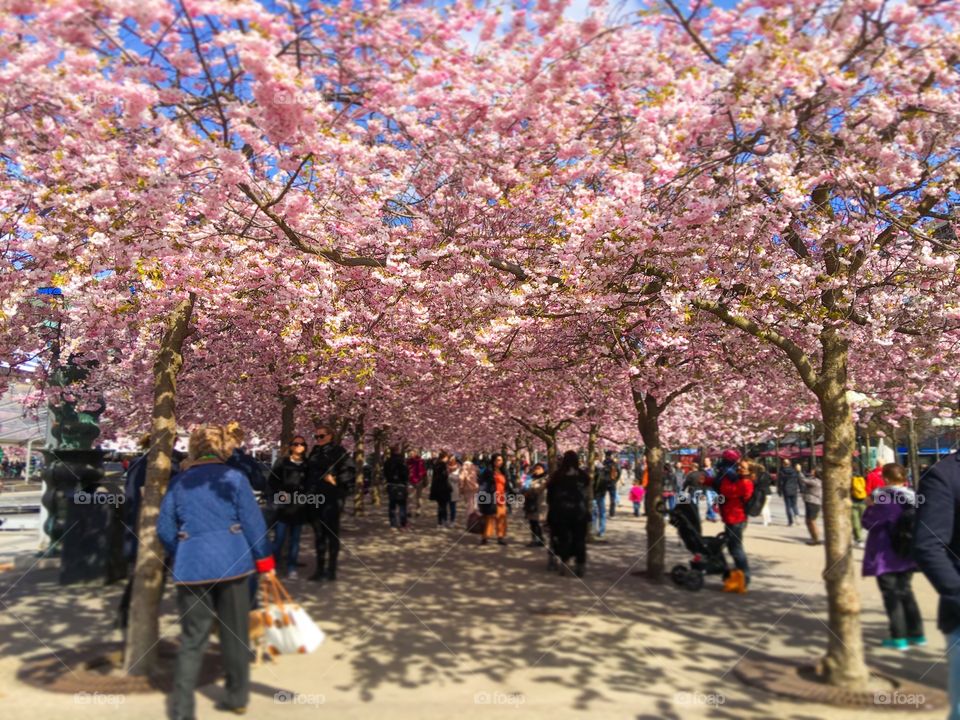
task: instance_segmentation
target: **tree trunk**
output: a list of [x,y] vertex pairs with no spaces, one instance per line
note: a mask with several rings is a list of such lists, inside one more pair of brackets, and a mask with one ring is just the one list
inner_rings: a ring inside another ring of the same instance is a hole
[[163,589],[164,551],[158,538],[156,527],[161,501],[169,482],[177,428],[175,411],[176,379],[183,363],[182,352],[193,314],[196,298],[192,292],[188,298],[180,302],[167,318],[167,324],[154,365],[154,398],[145,483],[140,503],[138,524],[139,546],[135,568],[124,656],[124,670],[129,675],[149,675],[155,671],[158,655],[160,605]]
[[373,436],[374,442],[371,499],[373,505],[377,507],[381,506],[382,502],[383,458],[383,451],[387,438],[387,432],[382,426],[374,429]]
[[648,472],[648,483],[644,500],[646,515],[647,549],[647,576],[652,579],[660,579],[665,568],[665,526],[664,519],[657,506],[661,499],[663,488],[664,451],[660,444],[658,422],[654,419],[653,426],[644,434],[646,467]]
[[823,483],[823,506],[826,566],[824,573],[828,602],[828,648],[822,666],[828,682],[833,685],[851,689],[866,688],[868,673],[865,663],[860,615],[861,604],[857,586],[858,567],[852,555],[851,500],[852,460],[855,432],[851,411],[846,395],[848,350],[840,340],[828,339],[823,342],[824,351],[823,368],[817,390],[824,428]]
[[355,424],[353,429],[354,449],[354,462],[356,469],[356,484],[354,498],[354,508],[353,513],[356,517],[365,515],[364,502],[364,476],[365,454],[365,442],[364,415],[360,415]]
[[659,416],[663,408],[658,406],[656,398],[649,394],[644,394],[632,389],[633,401],[637,411],[638,429],[645,446],[645,460],[648,476],[648,483],[644,500],[646,515],[647,549],[647,575],[650,579],[658,580],[662,577],[665,567],[665,526],[664,519],[657,507],[662,498],[664,453],[661,443],[659,429]]
[[558,468],[557,442],[555,433],[552,435],[548,435],[543,438],[546,446],[547,461],[548,467],[548,473],[552,475]]
[[280,437],[281,453],[285,452],[293,438],[296,430],[295,412],[298,401],[295,393],[285,390],[280,397],[282,405],[281,420],[281,433]]

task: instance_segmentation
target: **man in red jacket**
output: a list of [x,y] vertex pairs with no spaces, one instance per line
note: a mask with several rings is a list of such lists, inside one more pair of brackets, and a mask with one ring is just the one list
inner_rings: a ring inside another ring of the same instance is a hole
[[717,478],[706,478],[705,483],[712,486],[718,492],[721,518],[724,523],[728,547],[736,568],[730,575],[724,585],[724,591],[745,593],[750,581],[750,573],[748,561],[743,544],[743,534],[747,525],[748,518],[746,506],[754,491],[754,482],[752,464],[746,459],[741,459],[736,450],[725,450],[721,460],[731,464],[737,462],[736,471],[731,466],[728,472],[718,473]]

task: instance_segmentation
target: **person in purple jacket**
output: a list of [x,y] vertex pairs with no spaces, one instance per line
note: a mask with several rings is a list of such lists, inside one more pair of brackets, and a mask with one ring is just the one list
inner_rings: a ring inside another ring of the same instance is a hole
[[862,517],[863,527],[869,531],[863,561],[863,576],[876,576],[889,621],[890,637],[883,640],[883,646],[905,651],[909,645],[926,645],[921,614],[911,586],[912,578],[917,566],[912,557],[899,554],[895,549],[893,538],[898,522],[906,507],[916,506],[916,494],[908,487],[905,467],[890,462],[883,467],[884,485],[867,498],[868,506]]

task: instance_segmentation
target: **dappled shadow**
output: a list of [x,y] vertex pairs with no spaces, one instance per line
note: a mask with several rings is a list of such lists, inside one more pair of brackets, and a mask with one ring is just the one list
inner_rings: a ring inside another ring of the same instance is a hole
[[[782,700],[740,686],[731,670],[749,652],[814,660],[824,650],[827,633],[823,583],[811,577],[810,568],[822,563],[822,549],[809,548],[810,564],[800,581],[796,562],[782,558],[776,548],[791,539],[764,535],[764,528],[751,528],[745,540],[755,578],[748,595],[720,594],[721,578],[710,575],[702,592],[689,592],[670,583],[655,584],[630,573],[644,566],[637,553],[645,546],[642,519],[616,517],[610,524],[609,542],[590,546],[585,580],[548,573],[544,550],[525,547],[519,518],[511,516],[511,545],[479,547],[478,538],[459,529],[436,529],[426,519],[411,533],[391,533],[380,513],[364,518],[344,517],[340,571],[336,583],[286,582],[289,589],[330,637],[316,656],[286,659],[254,671],[253,694],[269,698],[281,691],[346,695],[371,704],[389,701],[400,690],[441,691],[451,702],[451,717],[461,707],[517,701],[561,704],[569,709],[599,712],[632,704],[654,712],[631,717],[682,718],[692,713],[718,718],[767,717],[822,718],[823,706],[798,704],[785,716]],[[11,611],[0,616],[0,654],[22,656],[73,646],[79,640],[120,638],[111,626],[122,587],[57,586],[56,571],[34,571],[8,591],[12,583],[0,576],[0,596]],[[896,655],[868,652],[869,661],[884,672],[945,688],[946,668],[934,651]],[[881,607],[869,607],[865,598],[864,628],[868,644],[878,643],[885,632],[885,617]],[[174,594],[168,587],[162,607],[166,635],[176,637]],[[669,527],[666,541],[668,564],[687,562],[688,557]],[[309,684],[290,687],[285,669],[309,662]],[[312,534],[305,528],[301,556],[309,565],[300,572],[304,579],[312,569]]]

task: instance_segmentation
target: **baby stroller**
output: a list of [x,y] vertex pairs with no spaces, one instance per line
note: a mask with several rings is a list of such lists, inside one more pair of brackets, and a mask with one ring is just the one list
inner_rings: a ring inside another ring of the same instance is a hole
[[700,517],[697,506],[689,495],[683,494],[672,509],[666,511],[671,525],[677,528],[683,544],[693,555],[688,566],[678,564],[673,567],[670,574],[673,582],[692,591],[698,591],[703,587],[705,576],[709,574],[721,574],[725,579],[729,573],[724,551],[727,541],[726,533],[722,532],[713,537],[706,537],[702,534]]

